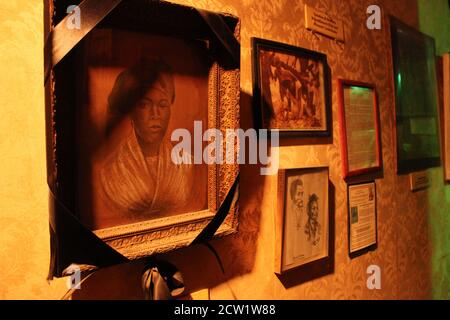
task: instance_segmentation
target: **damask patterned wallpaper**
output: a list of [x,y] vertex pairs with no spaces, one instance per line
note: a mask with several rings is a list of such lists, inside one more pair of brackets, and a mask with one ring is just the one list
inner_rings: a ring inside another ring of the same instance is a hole
[[[212,298],[230,297],[234,295],[238,298],[329,299],[430,298],[430,257],[427,216],[427,191],[413,194],[409,190],[407,176],[396,176],[393,138],[393,94],[389,36],[387,14],[392,13],[409,24],[417,25],[417,7],[415,1],[340,1],[320,0],[316,1],[239,1],[227,2],[209,1],[191,1],[187,3],[215,10],[231,12],[241,17],[242,33],[241,83],[244,99],[241,107],[244,118],[251,106],[250,98],[252,94],[250,37],[254,36],[279,41],[322,52],[327,54],[332,74],[333,84],[332,98],[333,104],[333,143],[328,145],[311,146],[298,141],[287,142],[281,151],[281,167],[292,167],[329,165],[331,181],[335,188],[335,269],[333,274],[300,284],[303,276],[299,274],[281,281],[273,273],[274,214],[276,209],[276,179],[257,177],[251,168],[242,168],[242,217],[240,233],[234,240],[217,241],[216,245],[223,258],[229,281],[218,285],[211,292]],[[348,258],[346,187],[341,174],[341,164],[336,83],[337,78],[342,78],[374,83],[378,89],[381,116],[384,171],[382,177],[376,180],[378,195],[378,250],[354,259]],[[341,17],[344,21],[346,43],[342,45],[321,36],[314,35],[304,28],[304,7],[306,3]],[[371,31],[366,28],[366,8],[372,4],[379,4],[383,9],[384,20],[381,31]],[[382,275],[382,290],[368,290],[366,286],[366,268],[372,264],[380,265]],[[249,194],[245,193],[253,186],[260,186]]]
[[40,0],[19,0],[17,1],[1,1],[0,6],[0,96],[0,152],[1,158],[0,173],[0,269],[0,299],[59,299],[65,292],[64,279],[49,284],[46,282],[49,260],[48,202],[48,189],[46,183],[44,98],[43,83],[43,6]]
[[[276,208],[276,177],[260,177],[259,169],[252,166],[241,166],[241,217],[239,234],[211,242],[220,254],[226,273],[222,274],[212,254],[203,247],[188,248],[164,256],[183,271],[187,288],[192,291],[211,287],[211,299],[366,299],[431,298],[431,254],[428,198],[429,191],[410,193],[408,176],[396,176],[393,138],[393,98],[392,71],[387,14],[391,13],[413,26],[419,25],[416,0],[376,1],[360,0],[340,1],[328,0],[280,1],[258,0],[181,0],[177,2],[211,10],[231,13],[241,18],[241,89],[241,120],[243,129],[252,126],[252,110],[251,53],[250,38],[254,36],[278,41],[326,53],[332,71],[333,138],[328,145],[314,141],[283,141],[280,155],[282,168],[329,165],[331,181],[335,189],[335,264],[333,273],[308,281],[306,275],[295,273],[287,278],[279,278],[273,273],[274,249],[274,216]],[[45,280],[49,257],[49,246],[47,216],[47,190],[45,182],[45,162],[42,36],[43,22],[41,0],[19,0],[0,4],[1,69],[0,84],[5,89],[0,95],[1,108],[0,127],[2,134],[0,149],[3,156],[0,185],[0,224],[1,298],[60,298],[66,291],[62,280],[47,284]],[[378,206],[378,249],[354,259],[348,258],[346,185],[342,179],[336,83],[338,77],[375,83],[378,91],[381,116],[384,173],[376,179]],[[140,298],[139,273],[143,266],[138,262],[101,270],[85,282],[73,298]],[[304,3],[329,11],[344,20],[346,43],[340,44],[304,29]],[[369,30],[365,27],[367,6],[378,3],[383,9],[383,30]],[[373,264],[381,266],[382,290],[368,290],[366,268]]]

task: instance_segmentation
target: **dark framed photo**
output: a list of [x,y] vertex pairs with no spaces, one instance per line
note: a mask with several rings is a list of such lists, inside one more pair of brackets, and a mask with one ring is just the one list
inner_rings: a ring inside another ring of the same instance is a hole
[[276,235],[275,270],[276,274],[282,274],[291,270],[329,257],[330,218],[329,201],[329,174],[328,167],[320,167],[316,168],[292,169],[279,170],[278,179],[278,206],[276,220]]
[[349,254],[352,258],[364,253],[369,250],[375,249],[377,245],[377,239],[378,235],[377,230],[377,205],[376,186],[375,182],[368,182],[348,185],[348,228],[349,250]]
[[255,123],[257,127],[272,130],[279,130],[281,136],[300,137],[313,137],[330,136],[331,130],[330,74],[327,62],[327,58],[325,54],[281,43],[252,37],[253,62],[253,90]]
[[[189,245],[213,218],[238,175],[238,165],[194,160],[195,153],[190,142],[187,148],[179,148],[181,137],[192,137],[196,123],[203,132],[209,129],[225,130],[239,128],[239,66],[213,35],[201,14],[193,8],[162,1],[123,1],[75,46],[53,70],[47,92],[48,181],[58,203],[62,203],[71,217],[65,220],[79,224],[71,230],[87,230],[92,239],[91,233],[128,259],[137,259]],[[226,218],[215,235],[220,236],[237,232],[237,203],[233,202]],[[239,42],[239,20],[234,16],[202,12],[210,17],[216,15],[231,31],[231,38]],[[54,4],[50,8],[55,11],[53,24],[59,23],[58,17],[63,17],[67,6]],[[63,221],[63,216],[55,216],[54,221]],[[96,252],[89,252],[90,256],[96,256]],[[61,238],[56,229],[56,238]]]
[[405,24],[393,17],[390,17],[390,23],[394,70],[395,96],[396,141],[397,161],[397,173],[403,174],[441,165],[440,155],[438,97],[436,70],[435,43],[434,39]]
[[380,170],[382,167],[382,156],[381,152],[379,114],[376,89],[374,85],[360,82],[339,79],[338,84],[339,108],[341,135],[343,174],[344,178],[358,175]]

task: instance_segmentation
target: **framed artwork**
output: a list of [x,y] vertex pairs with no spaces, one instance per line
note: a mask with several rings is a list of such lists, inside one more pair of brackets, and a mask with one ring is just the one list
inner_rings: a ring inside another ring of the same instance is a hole
[[281,274],[301,266],[329,257],[329,216],[329,176],[327,166],[317,168],[293,169],[280,170],[278,176],[278,207],[276,219],[276,236],[275,273]]
[[339,79],[338,84],[338,90],[339,96],[341,137],[343,172],[344,178],[357,175],[380,170],[382,166],[379,115],[376,90],[374,85],[359,82]]
[[440,158],[439,125],[435,49],[434,39],[401,22],[392,16],[390,22],[394,70],[395,96],[396,105],[395,109],[396,129],[397,173],[407,173],[441,165]]
[[444,137],[443,136],[444,143],[444,156],[445,166],[444,168],[445,180],[450,183],[450,53],[446,53],[443,57],[443,115]]
[[[209,164],[205,161],[195,161],[193,145],[189,143],[187,149],[177,147],[181,141],[180,132],[194,137],[194,122],[200,124],[203,132],[211,128],[222,130],[239,128],[239,68],[223,50],[197,11],[190,7],[163,2],[124,1],[77,45],[52,72],[53,86],[49,95],[47,116],[49,184],[57,196],[84,227],[128,259],[135,259],[187,246],[213,218],[238,175],[238,164]],[[216,236],[231,234],[237,231],[237,203],[233,203],[226,219],[217,232]],[[237,18],[229,15],[220,17],[239,40],[239,24]]]
[[348,185],[348,216],[349,254],[351,258],[372,248],[375,248],[377,244],[377,218],[376,185],[374,181],[369,183],[365,183]]
[[279,130],[281,136],[301,137],[330,136],[331,130],[330,81],[330,75],[326,55],[302,48],[267,40],[252,37],[253,63],[253,90],[255,122],[257,127],[274,130]]

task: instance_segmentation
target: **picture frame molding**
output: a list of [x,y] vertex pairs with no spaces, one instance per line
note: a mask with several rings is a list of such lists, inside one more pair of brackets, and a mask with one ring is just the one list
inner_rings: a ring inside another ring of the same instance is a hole
[[443,115],[442,113],[443,120],[441,123],[443,126],[443,147],[444,177],[446,182],[450,184],[450,52],[443,55],[443,61],[442,65],[443,69],[443,81],[442,85],[443,93]]

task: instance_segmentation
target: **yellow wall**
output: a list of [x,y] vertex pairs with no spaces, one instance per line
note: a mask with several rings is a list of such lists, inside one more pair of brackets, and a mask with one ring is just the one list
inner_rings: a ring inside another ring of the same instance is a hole
[[[369,4],[380,3],[387,13],[393,13],[409,24],[417,25],[417,6],[414,0],[381,1],[357,0],[346,1],[324,0],[238,0],[199,0],[178,2],[216,11],[233,13],[241,18],[241,45],[242,127],[251,127],[251,98],[252,94],[250,37],[254,36],[288,43],[326,53],[332,71],[333,87],[333,141],[328,145],[310,146],[294,140],[281,149],[281,166],[290,167],[325,165],[330,166],[330,178],[336,190],[335,230],[335,269],[333,274],[300,284],[304,275],[296,273],[292,277],[280,279],[273,273],[274,249],[274,226],[276,179],[260,177],[258,169],[248,166],[242,166],[240,234],[213,242],[223,260],[227,274],[222,275],[212,255],[202,247],[185,249],[164,256],[179,267],[183,272],[188,290],[211,288],[211,298],[270,299],[362,298],[366,299],[431,298],[430,254],[427,215],[427,190],[412,194],[409,189],[407,176],[397,176],[395,172],[395,156],[393,142],[393,109],[394,105],[388,31],[384,22],[382,31],[370,31],[365,28],[366,9]],[[0,7],[1,67],[0,149],[2,155],[0,189],[0,240],[0,298],[60,298],[65,292],[65,285],[62,280],[48,285],[45,280],[49,258],[49,246],[47,216],[47,195],[45,162],[42,48],[42,6],[39,0],[22,0],[10,2],[2,1]],[[377,180],[379,243],[377,250],[355,259],[348,258],[346,185],[342,179],[336,84],[337,77],[375,83],[380,99],[384,176]],[[139,273],[143,267],[140,262],[102,270],[91,277],[76,294],[75,298],[140,298]],[[347,41],[343,46],[321,36],[316,36],[305,30],[303,6],[305,2],[330,11],[344,20]],[[366,268],[372,264],[379,264],[382,272],[382,290],[369,291],[366,287]]]
[[46,179],[44,96],[43,85],[43,6],[41,0],[16,0],[12,1],[1,1],[0,6],[0,155],[0,270],[0,299],[58,299],[66,292],[65,282],[61,280],[50,284],[46,282],[49,260],[48,199]]

